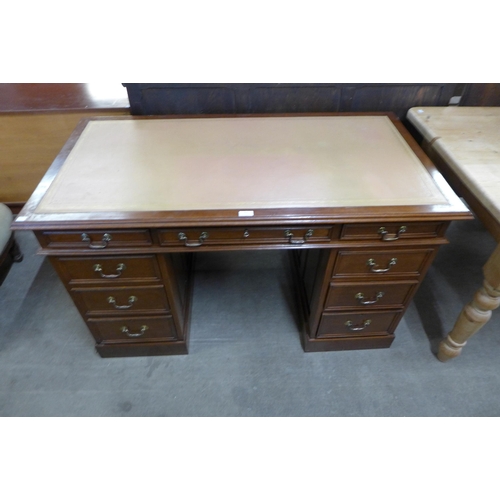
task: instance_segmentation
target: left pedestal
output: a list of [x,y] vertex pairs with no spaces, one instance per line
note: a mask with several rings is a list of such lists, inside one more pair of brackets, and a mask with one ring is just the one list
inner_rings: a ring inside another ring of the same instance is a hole
[[[101,249],[94,249],[91,253],[85,252],[68,255],[49,255],[50,260],[69,293],[95,339],[97,352],[103,357],[143,356],[154,355],[188,354],[189,313],[191,289],[191,255],[181,253],[157,254],[125,254],[107,253]],[[47,233],[36,235],[43,246],[47,244]]]

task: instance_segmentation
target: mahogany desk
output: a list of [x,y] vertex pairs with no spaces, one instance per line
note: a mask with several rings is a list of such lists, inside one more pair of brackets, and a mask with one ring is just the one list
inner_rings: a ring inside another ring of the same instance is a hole
[[49,257],[94,337],[100,356],[127,356],[187,353],[192,282],[191,259],[199,251],[283,249],[292,250],[297,286],[304,322],[301,338],[304,351],[318,351],[389,347],[394,338],[394,331],[440,245],[446,243],[444,233],[450,221],[471,218],[469,212],[394,115],[380,114],[201,117],[177,117],[90,119],[81,122],[12,226],[34,231],[42,247],[40,253]]
[[[500,241],[500,107],[425,107],[409,109],[408,119],[423,136],[423,146],[458,194],[464,198],[474,212],[499,243]],[[438,356],[441,361],[446,361],[459,355],[468,339],[482,327],[490,318],[493,310],[500,305],[500,246],[498,246],[483,267],[484,279],[483,285],[476,293],[472,301],[464,307],[452,331],[440,345]]]

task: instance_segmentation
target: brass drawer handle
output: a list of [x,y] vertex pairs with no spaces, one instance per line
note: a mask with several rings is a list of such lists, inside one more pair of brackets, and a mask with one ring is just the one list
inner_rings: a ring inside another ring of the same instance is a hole
[[116,302],[115,297],[111,296],[107,298],[108,303],[112,305],[116,309],[121,310],[130,309],[137,300],[137,297],[133,296],[130,296],[128,300],[128,305],[117,305]]
[[288,238],[288,241],[290,244],[301,245],[306,243],[308,238],[312,236],[313,234],[313,230],[309,229],[305,234],[302,240],[293,240],[293,236],[294,236],[292,231],[288,230],[285,231],[285,237]]
[[364,300],[364,294],[362,293],[356,293],[355,297],[361,305],[371,305],[377,303],[379,299],[383,297],[385,293],[380,291],[376,293],[375,298],[371,299]]
[[81,237],[83,242],[87,242],[89,243],[88,247],[92,249],[103,249],[107,247],[108,243],[108,242],[112,240],[112,236],[106,232],[103,236],[100,244],[94,244],[91,240],[87,233],[82,233]]
[[406,232],[407,228],[408,227],[403,225],[398,229],[395,235],[396,236],[388,236],[388,231],[384,228],[386,227],[380,227],[377,234],[381,234],[381,240],[384,241],[395,241],[399,239],[400,235]]
[[395,265],[397,262],[397,258],[391,258],[389,262],[388,263],[388,267],[386,268],[375,268],[377,265],[374,259],[369,259],[366,264],[370,267],[370,271],[374,273],[385,273],[389,271],[391,267]]
[[362,326],[354,326],[353,322],[349,320],[345,322],[345,324],[351,332],[352,331],[361,331],[363,330],[371,324],[371,320],[367,319],[369,320],[364,320]]
[[177,235],[180,241],[184,241],[184,245],[187,247],[197,247],[201,246],[204,242],[204,240],[208,238],[208,233],[203,231],[200,235],[199,240],[197,243],[192,243],[188,242],[188,239],[185,233],[181,232]]
[[125,264],[121,263],[117,265],[116,270],[116,274],[104,274],[102,271],[102,266],[99,264],[95,264],[94,267],[94,271],[99,273],[102,278],[111,278],[111,279],[120,277],[123,270],[127,269],[126,268]]
[[148,326],[144,325],[143,325],[140,330],[139,333],[131,333],[128,327],[124,326],[121,328],[121,332],[131,338],[138,337],[142,336],[148,330]]

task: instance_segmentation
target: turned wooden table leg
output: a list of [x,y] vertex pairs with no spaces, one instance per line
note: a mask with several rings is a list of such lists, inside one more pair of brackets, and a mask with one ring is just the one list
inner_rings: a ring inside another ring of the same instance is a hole
[[492,310],[500,306],[500,246],[499,244],[483,268],[484,278],[483,286],[476,293],[472,301],[464,307],[457,320],[453,329],[448,335],[440,344],[438,354],[438,359],[444,362],[458,356],[461,352],[468,339],[474,334],[491,318]]

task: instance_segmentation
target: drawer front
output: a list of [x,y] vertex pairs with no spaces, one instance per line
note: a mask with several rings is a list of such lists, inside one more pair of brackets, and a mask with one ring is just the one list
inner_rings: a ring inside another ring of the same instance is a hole
[[173,321],[170,316],[158,317],[146,317],[135,317],[88,319],[87,323],[97,342],[139,342],[163,340],[176,340],[177,337]]
[[434,249],[405,250],[398,249],[393,251],[357,251],[353,250],[339,251],[334,266],[332,278],[345,277],[370,277],[370,278],[386,276],[418,276],[424,271],[426,266],[433,254]]
[[83,314],[90,315],[115,315],[149,313],[167,313],[170,309],[163,285],[146,287],[93,288],[72,289],[71,293],[73,297]]
[[149,231],[145,230],[110,230],[88,231],[50,231],[38,232],[37,236],[43,248],[60,249],[91,249],[100,250],[108,248],[146,247],[152,245],[152,242]]
[[355,285],[346,285],[331,283],[327,296],[325,305],[325,309],[348,308],[368,308],[372,309],[381,308],[404,308],[416,285],[415,283],[393,283],[381,282],[377,284],[360,283]]
[[317,335],[318,338],[331,337],[338,337],[386,335],[393,332],[402,316],[402,311],[394,313],[388,312],[350,313],[325,313],[322,316]]
[[333,229],[331,226],[325,227],[304,227],[257,228],[251,227],[225,228],[191,228],[171,230],[159,230],[159,237],[160,245],[165,246],[195,247],[205,245],[229,245],[276,244],[298,246],[307,243],[327,243],[331,241]]
[[384,241],[388,242],[397,240],[412,239],[435,238],[444,234],[445,224],[441,222],[423,222],[391,223],[351,224],[345,224],[342,228],[340,240],[361,240]]
[[101,284],[120,283],[120,284],[141,282],[152,283],[161,282],[161,274],[155,256],[129,256],[117,257],[95,256],[96,257],[80,258],[63,257],[59,258],[51,257],[52,262],[59,272],[62,278],[69,284]]

